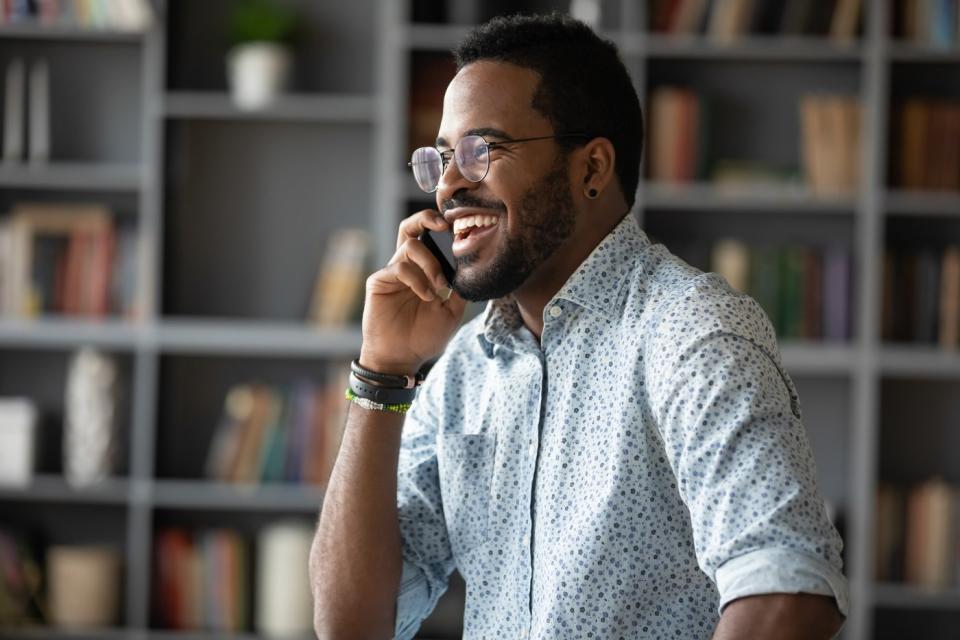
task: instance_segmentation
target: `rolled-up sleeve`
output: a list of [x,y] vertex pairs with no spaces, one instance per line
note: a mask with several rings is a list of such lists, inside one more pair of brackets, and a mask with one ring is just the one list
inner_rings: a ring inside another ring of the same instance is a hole
[[698,565],[718,585],[720,609],[737,597],[770,593],[813,593],[833,596],[841,613],[848,615],[848,585],[842,573],[842,540],[828,517],[816,484],[815,462],[801,421],[800,405],[794,385],[780,363],[771,326],[759,306],[747,296],[703,294],[696,287],[671,310],[647,353],[650,400],[679,492],[690,513]]
[[396,607],[395,638],[405,640],[414,636],[425,618],[430,615],[440,597],[447,589],[449,577],[454,568],[443,511],[438,474],[436,439],[438,421],[442,419],[442,406],[434,404],[440,391],[438,364],[419,392],[405,420],[398,466],[398,516],[402,545],[403,567]]
[[716,582],[721,596],[718,609],[721,614],[724,607],[737,598],[770,593],[810,593],[833,597],[841,614],[846,617],[849,610],[848,582],[836,567],[820,558],[792,550],[768,548],[754,551],[729,560],[717,569]]

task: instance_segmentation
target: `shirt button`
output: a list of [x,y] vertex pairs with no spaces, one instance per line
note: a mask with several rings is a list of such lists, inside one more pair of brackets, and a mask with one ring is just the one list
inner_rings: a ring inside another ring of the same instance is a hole
[[535,455],[536,451],[536,445],[532,442],[529,447],[529,456],[532,457]]
[[523,541],[524,546],[529,546],[529,535],[525,534],[522,541]]
[[562,309],[558,306],[552,306],[549,311],[550,315],[554,318],[556,318],[562,315]]

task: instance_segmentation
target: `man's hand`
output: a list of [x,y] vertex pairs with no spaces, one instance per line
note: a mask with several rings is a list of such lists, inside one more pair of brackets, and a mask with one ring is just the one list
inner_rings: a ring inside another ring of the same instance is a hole
[[415,374],[424,363],[440,354],[460,323],[466,308],[466,301],[453,291],[446,298],[439,295],[448,285],[438,260],[418,238],[425,230],[440,231],[449,230],[451,225],[435,210],[423,210],[402,221],[399,228],[397,250],[387,266],[369,276],[366,282],[365,300],[362,321],[362,344],[359,364],[381,373],[396,374]]
[[836,635],[843,625],[844,618],[837,608],[834,599],[827,596],[801,593],[797,594],[768,594],[740,598],[729,603],[724,610],[712,640],[763,640],[767,639],[786,640],[828,640]]

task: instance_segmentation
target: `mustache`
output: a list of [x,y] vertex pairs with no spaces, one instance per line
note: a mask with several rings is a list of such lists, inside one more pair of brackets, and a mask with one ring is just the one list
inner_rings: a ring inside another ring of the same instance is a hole
[[454,197],[443,201],[441,207],[443,213],[451,209],[460,207],[469,208],[479,208],[506,212],[506,205],[499,201],[484,200],[467,195],[455,195]]

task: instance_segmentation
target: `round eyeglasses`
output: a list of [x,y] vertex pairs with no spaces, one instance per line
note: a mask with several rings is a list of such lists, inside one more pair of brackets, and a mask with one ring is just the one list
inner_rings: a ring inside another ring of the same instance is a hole
[[588,138],[586,134],[575,133],[506,140],[499,142],[488,142],[478,135],[468,135],[460,139],[453,151],[441,151],[435,147],[422,147],[414,150],[408,166],[412,168],[414,177],[418,185],[424,192],[433,193],[438,189],[440,179],[451,159],[454,158],[461,174],[470,182],[480,182],[485,178],[489,170],[491,149],[525,142],[573,137]]

